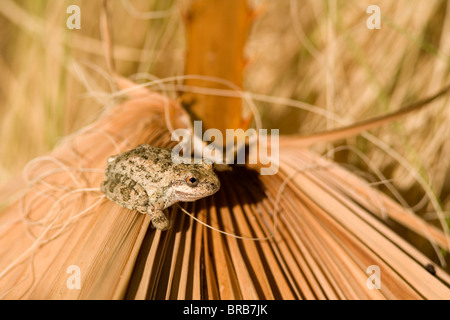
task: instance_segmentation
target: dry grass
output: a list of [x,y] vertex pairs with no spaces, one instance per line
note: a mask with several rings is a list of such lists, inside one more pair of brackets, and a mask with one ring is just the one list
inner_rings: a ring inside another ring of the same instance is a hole
[[[186,208],[218,229],[246,236],[266,237],[274,228],[274,216],[279,218],[276,237],[268,241],[237,240],[202,227],[178,212],[174,229],[166,233],[146,231],[149,221],[141,215],[129,214],[100,198],[97,189],[106,157],[144,141],[159,145],[168,145],[164,124],[162,96],[152,95],[136,108],[119,104],[112,79],[106,72],[105,56],[99,30],[100,3],[76,0],[83,10],[83,26],[78,32],[65,29],[66,9],[70,1],[3,1],[0,11],[0,75],[0,181],[10,181],[1,197],[18,190],[27,190],[26,197],[8,207],[2,215],[2,240],[15,246],[3,246],[0,278],[3,297],[10,298],[379,298],[449,298],[449,276],[437,266],[437,278],[424,270],[431,261],[448,269],[449,236],[446,232],[450,207],[449,162],[450,151],[447,98],[441,99],[425,110],[383,128],[331,145],[316,145],[313,150],[335,160],[372,183],[368,184],[336,165],[308,151],[291,148],[282,149],[280,172],[274,179],[221,173],[224,186],[219,194]],[[261,2],[264,13],[256,21],[249,38],[246,54],[250,62],[245,75],[246,87],[260,113],[264,127],[280,129],[281,133],[309,133],[330,129],[393,110],[404,104],[432,94],[448,84],[449,28],[448,9],[444,1],[339,1]],[[184,37],[178,9],[183,11],[188,2],[133,1],[136,11],[124,0],[112,4],[114,56],[117,73],[127,76],[138,74],[137,82],[183,74]],[[366,290],[367,265],[381,265],[387,285],[380,291]],[[84,267],[82,291],[67,290],[65,267],[73,264]],[[378,4],[382,9],[382,29],[371,31],[365,25],[367,5]],[[50,154],[52,158],[40,158],[27,166],[28,181],[12,180],[32,158],[47,153],[59,143],[60,147]],[[169,81],[151,88],[175,98],[175,92],[186,88]],[[60,141],[95,120],[105,110],[112,110],[97,124]],[[397,203],[373,190],[375,186],[396,199]],[[149,19],[150,11],[158,11],[162,19]],[[429,221],[432,227],[412,214],[414,210]],[[237,180],[241,189],[233,192]],[[401,235],[391,231],[386,222]]]
[[[306,134],[332,128],[393,109],[405,103],[433,93],[448,83],[448,67],[449,41],[447,35],[449,28],[447,9],[444,1],[433,1],[427,2],[418,0],[412,5],[410,1],[352,1],[321,1],[302,3],[292,1],[274,4],[265,10],[270,13],[257,20],[252,39],[249,43],[249,51],[255,58],[248,72],[247,84],[250,91],[260,92],[276,96],[296,99],[326,108],[343,122],[336,122],[310,112],[296,111],[282,106],[276,107],[272,104],[264,108],[265,124],[270,127],[279,128],[286,133],[301,132]],[[436,103],[433,108],[376,131],[376,136],[388,144],[411,164],[418,174],[432,186],[433,191],[448,210],[448,175],[449,161],[448,126],[444,125],[450,115],[446,110],[446,98]],[[353,138],[344,142],[353,145],[364,152],[382,172],[392,179],[394,184],[414,207],[421,198],[419,188],[410,169],[402,166],[388,153],[362,138]],[[381,7],[383,21],[381,30],[369,31],[365,25],[365,9],[371,4],[377,4]],[[338,160],[365,168],[350,152],[338,155]],[[432,209],[425,206],[422,210],[426,212]],[[292,19],[279,19],[280,15]]]

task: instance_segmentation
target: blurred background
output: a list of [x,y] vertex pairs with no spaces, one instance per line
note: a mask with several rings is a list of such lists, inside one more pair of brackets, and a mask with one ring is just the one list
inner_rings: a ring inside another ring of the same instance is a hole
[[[450,27],[450,2],[442,0],[355,1],[321,0],[249,1],[256,11],[244,54],[247,60],[244,90],[257,94],[255,100],[265,128],[279,129],[281,134],[307,134],[333,129],[397,109],[403,105],[433,94],[449,83]],[[73,0],[2,0],[0,8],[0,186],[19,174],[28,161],[51,150],[60,140],[92,122],[104,109],[109,100],[107,93],[112,91],[100,29],[101,1]],[[359,136],[329,144],[319,144],[313,147],[317,152],[331,157],[370,181],[389,194],[398,198],[428,220],[437,224],[436,213],[427,195],[433,194],[449,220],[450,200],[450,114],[447,96],[424,110],[372,131],[370,135]],[[151,78],[163,78],[184,74],[186,42],[182,17],[190,1],[180,0],[111,0],[111,21],[115,68],[123,76],[138,79],[145,75]],[[81,30],[69,30],[66,26],[68,5],[77,4],[81,10]],[[366,11],[370,4],[381,8],[381,29],[370,30],[365,23],[370,16]],[[428,243],[399,228],[402,235],[426,252],[432,250]],[[374,167],[395,187],[390,189],[375,176]],[[318,112],[303,110],[304,106],[317,108]],[[175,91],[168,88],[167,94],[175,97]]]

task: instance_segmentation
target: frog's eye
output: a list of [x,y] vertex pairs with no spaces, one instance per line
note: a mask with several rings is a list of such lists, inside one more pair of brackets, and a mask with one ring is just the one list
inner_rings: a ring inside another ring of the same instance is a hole
[[192,176],[188,176],[186,179],[186,182],[188,186],[192,187],[196,187],[198,185],[199,181],[196,177]]

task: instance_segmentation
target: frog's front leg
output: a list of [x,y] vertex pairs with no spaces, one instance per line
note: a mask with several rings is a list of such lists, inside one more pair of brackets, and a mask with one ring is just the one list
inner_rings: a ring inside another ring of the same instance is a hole
[[170,222],[163,210],[154,208],[148,208],[147,212],[150,216],[153,226],[157,229],[162,230],[166,230],[170,228]]

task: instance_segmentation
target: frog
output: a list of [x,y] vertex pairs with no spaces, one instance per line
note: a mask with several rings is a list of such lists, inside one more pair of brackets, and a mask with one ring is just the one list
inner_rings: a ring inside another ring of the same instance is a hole
[[220,188],[220,181],[214,170],[214,162],[207,159],[201,159],[200,163],[196,161],[185,161],[186,159],[176,154],[172,155],[172,149],[155,147],[147,144],[142,144],[133,149],[113,156],[108,157],[105,172],[105,179],[101,184],[100,189],[109,200],[125,208],[149,215],[154,228],[164,231],[170,229],[171,223],[165,213],[166,209],[178,202],[191,202],[215,194]]

